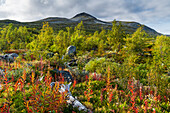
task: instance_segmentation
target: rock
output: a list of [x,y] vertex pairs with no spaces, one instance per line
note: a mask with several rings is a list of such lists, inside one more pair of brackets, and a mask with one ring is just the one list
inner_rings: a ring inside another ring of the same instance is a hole
[[18,54],[14,53],[10,53],[12,54],[8,54],[11,55],[12,57],[16,57],[14,58],[18,57]]
[[4,57],[4,59],[8,57],[8,54],[6,54],[2,57]]
[[[50,71],[51,74],[54,79],[55,82],[57,78],[56,78],[58,75],[59,77],[59,70],[58,69],[54,69]],[[54,76],[56,75],[56,77]]]
[[55,85],[55,82],[51,82],[50,85],[52,89]]
[[5,61],[10,63],[14,62],[14,57],[9,54],[5,54],[4,57],[4,59],[7,60]]
[[[70,83],[65,85],[66,84],[61,84],[59,90],[60,93],[62,93],[66,92],[67,96],[66,94],[67,99],[66,102],[71,105],[72,105],[74,109],[74,107],[78,108],[79,111],[83,111],[87,112],[87,111],[91,113],[93,113],[91,110],[86,108],[81,102],[76,99],[78,98],[74,98],[71,93],[70,91],[70,87],[72,83],[71,81]],[[56,83],[55,82],[51,82],[50,87],[51,85],[52,90],[53,89]]]
[[6,54],[3,56],[0,57],[5,60],[7,61],[5,62],[10,62],[10,63],[14,62],[15,58],[19,56],[17,55],[19,54],[13,53],[9,54]]
[[[64,76],[64,81],[71,82],[69,81],[73,81],[73,77],[71,75],[68,71],[62,71],[64,70],[59,71],[58,69],[54,69],[50,71],[51,74],[54,80],[55,81],[59,80],[60,74],[61,74],[63,78]],[[56,75],[56,76],[55,77],[55,75]]]
[[75,56],[76,54],[76,47],[71,45],[71,47],[70,45],[67,49],[66,55],[69,55],[71,58],[71,56]]
[[73,77],[71,75],[68,71],[59,71],[60,74],[64,77],[64,81],[71,82],[73,81]]

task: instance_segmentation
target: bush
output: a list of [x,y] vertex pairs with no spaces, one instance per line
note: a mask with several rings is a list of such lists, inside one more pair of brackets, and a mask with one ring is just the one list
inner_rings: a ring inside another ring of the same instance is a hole
[[98,58],[91,60],[87,63],[85,67],[86,71],[94,72],[98,72],[101,73],[101,71],[100,71],[103,67],[102,66],[106,60],[104,57],[102,58]]

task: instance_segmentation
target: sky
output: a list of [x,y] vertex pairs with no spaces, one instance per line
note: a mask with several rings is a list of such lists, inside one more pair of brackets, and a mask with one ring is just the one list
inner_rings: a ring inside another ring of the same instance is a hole
[[115,19],[119,21],[133,21],[138,22],[154,29],[158,32],[161,33],[170,35],[170,0],[0,0],[0,20],[7,19],[15,20],[23,22],[27,22],[34,21],[49,17],[62,17],[71,18],[74,16],[79,13],[85,12],[101,20],[106,21],[111,21]]

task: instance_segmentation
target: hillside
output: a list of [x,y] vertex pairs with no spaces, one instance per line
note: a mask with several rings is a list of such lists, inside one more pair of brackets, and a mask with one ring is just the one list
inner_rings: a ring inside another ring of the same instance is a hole
[[[101,29],[102,28],[107,29],[111,29],[112,27],[112,21],[110,22],[106,22],[96,18],[96,17],[93,16],[84,12],[82,13],[80,13],[69,19],[70,18],[53,17],[49,17],[44,19],[31,22],[20,22],[13,20],[0,20],[0,27],[4,27],[2,26],[7,25],[10,23],[13,23],[15,27],[16,26],[25,26],[29,27],[34,28],[34,27],[40,29],[42,28],[42,24],[43,22],[47,22],[53,27],[54,31],[57,31],[61,29],[65,30],[66,27],[72,27],[74,28],[79,23],[82,21],[83,21],[85,28],[87,32],[92,32],[92,33],[96,31],[96,30],[100,31]],[[126,33],[130,33],[131,34],[135,32],[138,27],[143,26],[143,28],[148,34],[156,36],[159,35],[161,35],[161,33],[159,33],[153,29],[145,25],[141,25],[140,23],[136,22],[119,21],[117,21],[117,24],[119,24],[119,22],[121,22],[122,26],[122,28]]]
[[[33,22],[19,22],[12,20],[3,20],[0,24],[5,26],[0,29],[0,109],[0,113],[19,113],[23,112],[28,113],[61,113],[118,113],[168,113],[170,106],[169,102],[170,98],[170,70],[169,66],[170,62],[169,57],[170,53],[169,49],[170,41],[170,37],[163,35],[160,36],[156,31],[146,26],[138,27],[142,24],[135,22],[122,22],[120,26],[119,21],[109,22],[105,22],[96,18],[86,13],[81,13],[69,19],[67,18],[51,17]],[[102,29],[101,27],[112,30],[101,30],[101,32],[96,32],[94,31]],[[74,28],[66,28],[66,30],[61,30],[68,26],[73,26],[78,25]],[[126,30],[127,33],[134,33],[130,35],[123,32],[122,29]],[[150,36],[145,33],[147,32],[152,35],[159,35],[157,36]],[[94,32],[93,34],[88,32]]]

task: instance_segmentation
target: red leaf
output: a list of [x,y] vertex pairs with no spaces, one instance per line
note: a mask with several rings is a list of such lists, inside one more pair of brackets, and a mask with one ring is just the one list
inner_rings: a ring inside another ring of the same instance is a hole
[[74,88],[76,84],[76,80],[74,80],[73,87]]

